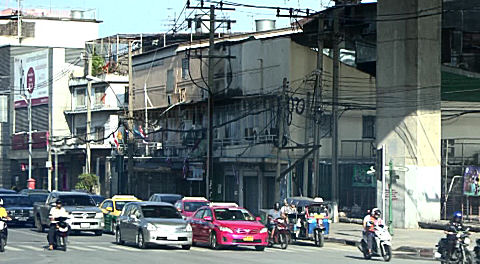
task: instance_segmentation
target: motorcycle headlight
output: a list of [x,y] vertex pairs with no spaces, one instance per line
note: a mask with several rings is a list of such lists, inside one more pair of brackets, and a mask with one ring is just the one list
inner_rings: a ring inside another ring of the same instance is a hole
[[185,230],[187,232],[192,232],[192,226],[189,224],[187,224]]
[[260,233],[264,233],[268,232],[268,229],[266,228],[262,228],[260,231]]
[[464,242],[466,245],[470,245],[471,241],[471,239],[467,237],[464,239]]
[[233,233],[233,232],[230,228],[226,227],[219,227],[219,230],[223,232]]
[[150,223],[147,223],[146,228],[148,231],[155,231],[157,229],[156,226]]
[[101,212],[97,213],[96,212],[95,218],[102,218],[103,217],[103,213]]

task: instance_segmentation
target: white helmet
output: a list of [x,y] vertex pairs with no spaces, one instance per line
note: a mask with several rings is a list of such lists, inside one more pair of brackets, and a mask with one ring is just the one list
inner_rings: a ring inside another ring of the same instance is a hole
[[0,206],[3,206],[4,202],[3,204],[3,200],[4,199],[0,198]]

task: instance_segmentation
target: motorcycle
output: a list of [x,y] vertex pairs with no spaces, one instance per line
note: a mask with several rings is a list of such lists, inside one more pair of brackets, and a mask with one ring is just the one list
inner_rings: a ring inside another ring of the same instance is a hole
[[58,222],[56,226],[56,235],[55,240],[54,249],[60,249],[64,251],[68,250],[67,249],[67,241],[68,235],[70,228],[69,224],[65,221],[69,218],[67,217],[59,217],[54,219]]
[[[272,221],[275,223],[273,239],[271,236],[271,231],[269,231],[269,238],[268,245],[269,247],[273,247],[273,245],[278,244],[280,245],[281,249],[286,249],[288,246],[288,238],[290,234],[288,227],[284,219],[276,219]],[[268,220],[271,220],[270,216]]]
[[7,245],[8,231],[6,221],[8,219],[3,218],[1,219],[0,220],[0,252],[4,252],[5,250],[5,246]]
[[387,262],[391,260],[392,254],[392,246],[391,242],[392,238],[389,232],[387,227],[383,225],[375,226],[374,237],[374,242],[372,246],[372,254],[368,254],[368,247],[366,233],[364,232],[359,249],[363,254],[365,259],[371,259],[372,256],[381,256]]
[[[448,246],[448,242],[447,238],[442,238],[436,246],[438,248],[435,254],[435,258],[439,260],[443,264],[451,263],[460,264],[474,264],[474,260],[472,254],[468,248],[471,242],[470,238],[469,227],[464,231],[460,231],[456,233],[456,237],[455,244],[453,251],[447,260]],[[477,247],[475,247],[475,252],[479,251],[477,248],[479,243],[477,240]]]

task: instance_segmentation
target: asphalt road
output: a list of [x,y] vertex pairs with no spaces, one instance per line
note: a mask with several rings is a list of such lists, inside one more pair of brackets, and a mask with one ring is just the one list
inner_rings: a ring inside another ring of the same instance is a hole
[[[97,237],[87,233],[69,237],[68,252],[46,250],[46,233],[39,233],[28,228],[10,228],[8,244],[4,253],[0,253],[0,263],[82,263],[92,264],[97,263],[167,263],[171,264],[184,263],[216,263],[220,264],[229,263],[296,264],[305,263],[368,263],[356,248],[333,243],[326,243],[325,248],[317,248],[307,244],[298,244],[290,245],[285,251],[278,248],[268,248],[263,252],[256,252],[253,248],[241,247],[234,249],[225,249],[216,251],[203,247],[193,247],[189,250],[172,247],[156,247],[144,250],[139,249],[132,245],[121,246],[114,244],[114,236],[107,234]],[[390,263],[418,264],[425,263],[433,263],[430,261],[410,260],[393,258]],[[381,263],[380,258],[375,261],[371,262]]]

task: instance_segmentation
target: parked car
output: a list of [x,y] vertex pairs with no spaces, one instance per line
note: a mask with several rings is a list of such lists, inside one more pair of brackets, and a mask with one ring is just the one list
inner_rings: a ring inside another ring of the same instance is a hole
[[0,198],[2,198],[4,202],[4,206],[9,216],[13,219],[7,224],[12,225],[21,225],[19,226],[34,225],[33,210],[33,203],[28,196],[20,194],[0,194]]
[[44,189],[24,189],[19,192],[21,194],[29,195],[27,194],[38,193],[42,193],[46,194],[51,193],[48,190]]
[[117,219],[126,204],[130,202],[142,201],[136,197],[132,195],[116,195],[111,198],[104,200],[99,207],[102,211],[104,215],[104,231],[108,232],[115,233],[116,227]]
[[106,198],[100,195],[91,194],[90,197],[93,199],[97,206],[99,206]]
[[183,198],[183,196],[179,194],[165,194],[157,193],[150,196],[149,201],[158,202],[165,202],[169,203],[173,205],[174,204],[179,200]]
[[44,228],[50,225],[49,214],[50,210],[55,204],[56,200],[61,200],[66,211],[69,213],[70,217],[67,222],[70,226],[72,231],[92,231],[98,236],[102,236],[104,225],[104,220],[102,211],[98,208],[92,198],[88,194],[79,192],[65,192],[55,191],[50,194],[44,204],[35,204],[34,207],[35,225],[38,231],[43,232]]
[[184,218],[188,218],[192,216],[195,211],[200,208],[209,204],[209,202],[206,198],[202,197],[185,197],[177,201],[174,205]]
[[191,226],[187,221],[183,220],[181,216],[175,208],[170,203],[156,202],[130,202],[123,208],[122,212],[117,221],[116,238],[117,244],[123,244],[127,241],[136,242],[139,248],[147,248],[150,244],[167,245],[178,245],[187,250],[192,246],[192,230]]
[[18,193],[14,190],[7,189],[1,188],[0,189],[0,194],[15,194]]
[[234,246],[238,245],[249,246],[254,246],[257,251],[263,251],[268,244],[268,230],[264,225],[259,222],[260,218],[255,218],[249,211],[243,208],[232,206],[204,206],[196,211],[189,221],[191,223],[193,232],[193,242],[200,244],[207,244],[213,249],[218,249],[223,246]]

